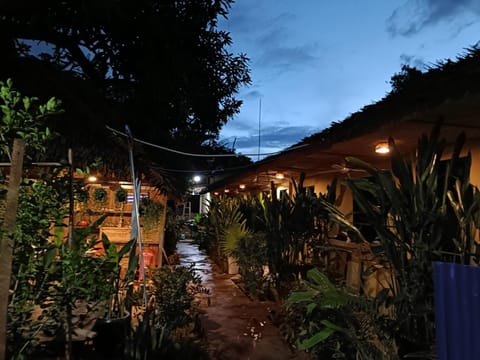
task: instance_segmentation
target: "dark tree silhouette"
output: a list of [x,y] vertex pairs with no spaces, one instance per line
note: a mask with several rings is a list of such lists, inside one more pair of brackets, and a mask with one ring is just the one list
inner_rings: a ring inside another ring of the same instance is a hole
[[68,137],[76,137],[83,132],[88,137],[92,130],[97,131],[106,123],[117,128],[129,123],[135,135],[147,140],[182,149],[198,148],[202,144],[215,143],[220,129],[239,109],[241,102],[234,97],[239,87],[250,82],[247,60],[244,54],[234,55],[228,49],[231,39],[228,33],[217,29],[217,17],[226,16],[233,0],[140,0],[136,1],[118,0],[73,0],[40,2],[31,0],[0,3],[0,46],[2,53],[1,77],[12,77],[21,90],[27,94],[54,96],[64,100],[67,115],[58,128]]

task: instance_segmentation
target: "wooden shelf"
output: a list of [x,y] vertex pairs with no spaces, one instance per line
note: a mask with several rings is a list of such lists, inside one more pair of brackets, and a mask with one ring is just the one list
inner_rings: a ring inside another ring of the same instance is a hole
[[[113,243],[122,244],[127,243],[130,239],[130,227],[120,227],[104,226],[100,226],[100,238],[103,233],[108,236],[109,241]],[[160,235],[161,235],[159,230],[155,231],[144,231],[142,227],[141,233],[142,237],[142,243],[147,244],[153,244],[158,245],[160,241]]]
[[131,211],[127,210],[122,210],[106,209],[104,210],[92,210],[90,211],[94,214],[118,214],[131,215]]

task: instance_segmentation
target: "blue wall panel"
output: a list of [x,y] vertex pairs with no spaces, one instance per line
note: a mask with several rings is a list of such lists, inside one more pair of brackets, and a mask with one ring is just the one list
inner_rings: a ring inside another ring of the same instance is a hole
[[480,359],[480,268],[450,263],[435,262],[434,267],[435,295],[436,339],[437,356],[439,360],[467,360]]

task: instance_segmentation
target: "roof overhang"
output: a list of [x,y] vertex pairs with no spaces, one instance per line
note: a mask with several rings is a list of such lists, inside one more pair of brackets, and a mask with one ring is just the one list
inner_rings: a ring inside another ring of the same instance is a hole
[[[337,174],[342,174],[340,169],[347,156],[357,157],[379,168],[389,168],[390,160],[388,155],[375,153],[375,146],[380,142],[386,142],[391,136],[403,154],[415,154],[419,137],[423,134],[429,134],[433,126],[442,118],[441,137],[447,141],[447,154],[459,134],[463,131],[467,136],[467,151],[469,143],[480,143],[480,95],[470,96],[454,101],[446,101],[433,109],[426,109],[409,114],[398,119],[387,121],[373,130],[365,131],[360,130],[344,140],[331,143],[327,139],[306,144],[302,147],[284,151],[280,154],[269,157],[235,173],[230,174],[210,185],[208,191],[221,193],[227,190],[231,193],[254,192],[269,191],[272,182],[277,186],[287,186],[289,179],[298,179],[301,173],[305,174],[307,179],[324,175],[331,178]],[[281,172],[285,178],[279,179],[275,176]],[[348,176],[358,176],[361,174],[352,172]]]

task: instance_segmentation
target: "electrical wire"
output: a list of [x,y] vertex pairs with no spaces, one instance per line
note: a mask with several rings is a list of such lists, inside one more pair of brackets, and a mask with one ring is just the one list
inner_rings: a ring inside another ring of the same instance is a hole
[[[308,146],[310,144],[305,144],[289,148],[281,151],[269,153],[255,154],[202,154],[185,152],[165,147],[132,137],[132,140],[139,143],[159,149],[170,152],[185,156],[197,157],[214,158],[230,157],[249,156],[270,156],[279,154],[288,151],[294,150]],[[118,135],[129,138],[129,135],[127,134],[112,128],[107,125],[106,126],[107,129]]]
[[217,169],[207,170],[197,170],[175,169],[169,169],[160,167],[152,166],[152,168],[158,171],[163,172],[161,171],[168,173],[168,172],[179,173],[199,173],[203,174],[216,173],[222,173],[243,169],[248,168],[252,166],[254,164],[249,164],[247,165],[234,167]]

